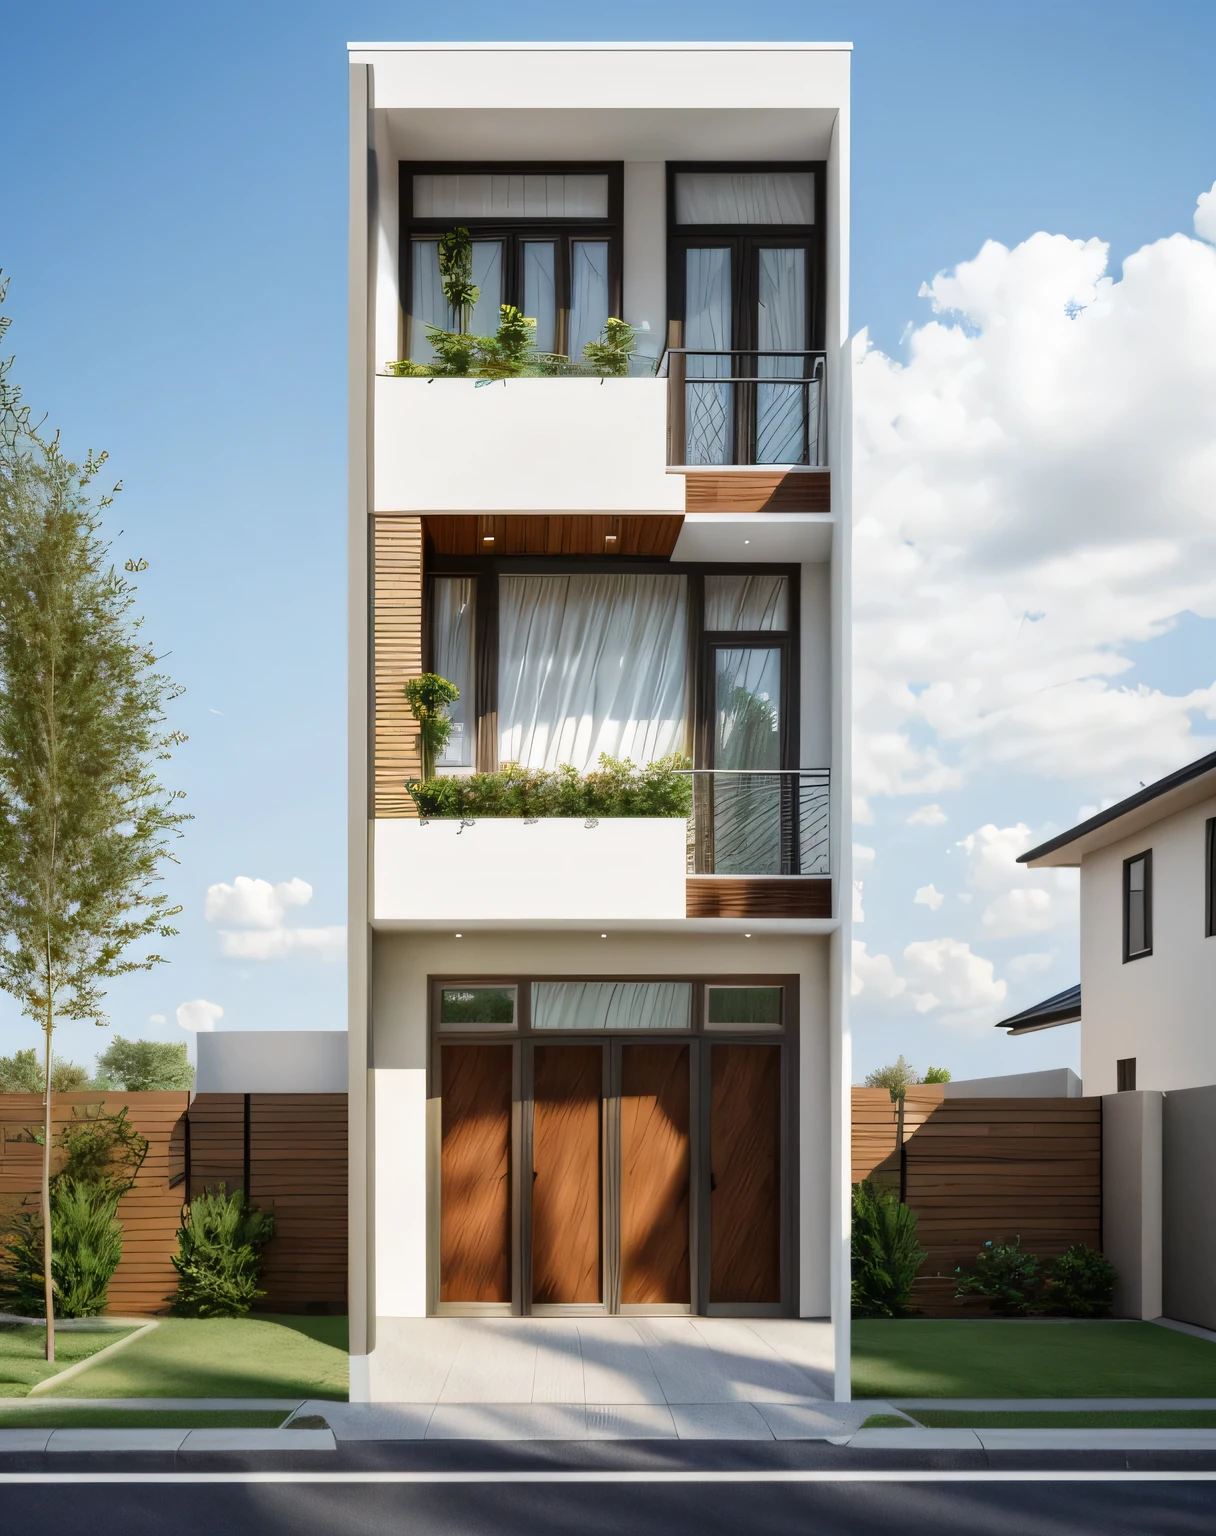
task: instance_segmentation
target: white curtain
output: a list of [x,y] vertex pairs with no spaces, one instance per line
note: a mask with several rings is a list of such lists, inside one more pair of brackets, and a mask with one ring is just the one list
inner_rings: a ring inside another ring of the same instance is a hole
[[606,218],[608,214],[608,177],[603,174],[467,173],[434,175],[426,174],[413,176],[413,211],[415,218],[503,218]]
[[584,772],[596,766],[601,753],[643,764],[688,748],[687,655],[687,587],[682,575],[618,574],[502,577],[499,584],[499,759],[548,770],[568,763]]
[[584,346],[599,337],[609,316],[608,245],[606,241],[575,241],[572,248],[570,317],[567,354],[572,361],[581,361]]
[[687,982],[591,982],[534,982],[532,990],[532,1028],[559,1030],[688,1030],[691,1024],[691,984]]
[[[806,306],[806,251],[800,248],[760,248],[759,255],[758,288],[758,346],[762,352],[806,349],[808,334]],[[807,461],[806,409],[808,385],[758,384],[757,391],[756,462],[760,464],[799,464]],[[804,377],[808,360],[802,356],[758,357],[759,375],[797,379]]]
[[[458,318],[448,306],[443,290],[439,267],[437,240],[416,240],[411,242],[410,360],[429,365],[436,356],[428,340],[427,325],[455,330]],[[480,296],[473,310],[469,330],[476,335],[492,334],[498,329],[502,299],[502,243],[498,241],[474,241],[472,245],[472,279],[480,287]]]
[[677,225],[808,225],[814,223],[814,176],[812,172],[740,172],[681,172],[675,176],[675,208]]
[[788,581],[784,575],[774,574],[709,575],[705,576],[704,627],[705,631],[783,631],[788,629]]
[[459,688],[460,698],[448,709],[453,728],[445,752],[437,759],[436,766],[441,769],[470,768],[474,762],[475,731],[474,712],[474,581],[472,577],[435,578],[432,585],[432,637],[435,672]]
[[524,292],[523,305],[524,315],[536,320],[535,345],[538,351],[550,353],[554,350],[556,313],[554,267],[554,245],[552,241],[525,241],[523,245],[523,278]]
[[[686,253],[686,292],[685,347],[694,350],[700,348],[721,352],[731,347],[731,255],[729,247],[691,248]],[[730,463],[733,437],[733,384],[698,384],[690,382],[686,386],[686,430],[685,463],[693,466]],[[728,355],[687,356],[687,380],[731,376],[733,358]]]

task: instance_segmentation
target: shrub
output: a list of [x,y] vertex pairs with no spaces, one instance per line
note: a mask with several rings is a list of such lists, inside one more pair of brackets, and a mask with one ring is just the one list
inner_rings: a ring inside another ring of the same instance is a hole
[[1034,1308],[1041,1285],[1040,1262],[1037,1256],[1021,1249],[1019,1240],[1004,1244],[986,1243],[977,1257],[973,1268],[969,1271],[960,1266],[956,1270],[957,1280],[956,1297],[978,1294],[988,1299],[993,1310],[1008,1315],[1030,1312]]
[[[106,1307],[108,1285],[122,1256],[122,1228],[115,1218],[121,1198],[132,1186],[147,1153],[148,1142],[129,1124],[125,1107],[117,1115],[97,1115],[73,1121],[55,1139],[63,1161],[51,1181],[52,1282],[59,1316],[80,1318],[99,1315]],[[41,1209],[20,1210],[10,1231],[4,1271],[0,1278],[0,1290],[12,1310],[22,1315],[42,1315],[45,1306]]]
[[[0,1057],[0,1093],[43,1093],[45,1089],[44,1067],[35,1048],[18,1049],[11,1057]],[[52,1091],[57,1094],[83,1090],[89,1087],[89,1074],[86,1068],[56,1056],[52,1063]]]
[[459,699],[459,689],[449,681],[435,674],[423,674],[404,683],[403,691],[419,729],[423,778],[428,781],[433,777],[435,760],[442,754],[452,731],[452,723],[448,715],[448,706]]
[[461,777],[443,777],[406,783],[422,818],[445,819],[508,818],[550,818],[677,817],[687,819],[692,809],[691,779],[683,771],[689,760],[677,754],[638,768],[630,760],[614,760],[603,753],[597,769],[583,776],[569,764],[554,770],[527,769],[516,763],[505,763],[499,772]]
[[916,1214],[899,1200],[895,1192],[866,1179],[853,1187],[852,1216],[852,1310],[855,1317],[903,1317],[912,1312],[909,1302],[913,1281],[928,1252],[918,1243]]
[[951,1082],[951,1072],[948,1068],[931,1066],[926,1069],[922,1082],[927,1085],[932,1084],[943,1084]]
[[182,1208],[182,1224],[177,1233],[179,1249],[171,1260],[179,1278],[176,1292],[168,1299],[173,1316],[211,1318],[246,1316],[256,1298],[266,1294],[257,1287],[262,1261],[261,1250],[274,1232],[274,1216],[247,1204],[241,1189],[228,1195],[224,1183],[207,1189]]
[[1053,1261],[1047,1275],[1047,1285],[1041,1310],[1057,1315],[1076,1317],[1108,1317],[1112,1307],[1116,1275],[1115,1267],[1105,1256],[1084,1244],[1078,1243],[1071,1246]]

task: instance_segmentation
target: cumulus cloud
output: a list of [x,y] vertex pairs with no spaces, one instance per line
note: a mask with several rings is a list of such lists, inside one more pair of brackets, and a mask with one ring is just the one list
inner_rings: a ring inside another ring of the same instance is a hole
[[1197,205],[1193,218],[1195,232],[1200,238],[1216,244],[1216,181],[1210,191],[1200,194],[1197,200]]
[[210,1032],[214,1030],[216,1022],[223,1016],[224,1009],[219,1005],[204,999],[198,999],[181,1003],[176,1010],[176,1016],[179,1027],[192,1032]]
[[1075,870],[1029,870],[1017,863],[1017,857],[1039,840],[1023,822],[1001,829],[990,822],[956,843],[966,856],[966,877],[972,889],[989,898],[980,921],[985,937],[996,939],[1045,932],[1057,924],[1076,919],[1079,895],[1078,875]]
[[950,1024],[983,1024],[993,1018],[996,1006],[1005,1001],[1008,983],[995,977],[993,962],[971,952],[970,944],[949,937],[910,943],[903,952],[908,985],[919,990],[912,993],[913,1001],[919,1012],[929,1012],[944,1007],[943,1022]]
[[311,927],[291,927],[285,921],[289,909],[305,907],[312,899],[313,887],[299,877],[272,885],[267,880],[238,875],[232,883],[219,882],[208,887],[205,905],[206,920],[220,925],[218,932],[220,952],[224,957],[246,961],[274,961],[306,954],[327,961],[341,960],[345,952],[346,930],[343,926]]
[[934,911],[938,910],[944,902],[945,898],[944,894],[937,891],[932,883],[926,886],[918,888],[913,899],[915,904],[923,905]]
[[868,955],[866,942],[854,940],[852,946],[852,981],[851,990],[853,997],[867,992],[874,998],[888,1000],[897,996],[905,990],[906,981],[897,974],[889,956],[885,954]]
[[930,803],[921,806],[906,818],[908,825],[938,826],[947,822],[948,818],[940,806],[934,803]]

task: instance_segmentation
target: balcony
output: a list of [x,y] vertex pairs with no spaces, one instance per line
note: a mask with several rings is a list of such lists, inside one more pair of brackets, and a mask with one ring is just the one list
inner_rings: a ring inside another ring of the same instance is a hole
[[690,815],[553,817],[476,815],[473,809],[449,817],[375,822],[373,921],[421,926],[481,922],[664,921],[687,918],[828,918],[832,915],[829,870],[829,777],[826,769],[759,772],[696,770],[688,772]]

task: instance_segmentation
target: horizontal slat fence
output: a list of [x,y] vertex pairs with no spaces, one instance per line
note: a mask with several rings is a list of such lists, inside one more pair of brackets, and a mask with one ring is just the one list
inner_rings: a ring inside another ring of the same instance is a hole
[[[346,1312],[346,1227],[347,1095],[249,1094],[249,1193],[254,1203],[275,1214],[275,1234],[266,1248],[259,1309],[272,1312]],[[244,1186],[246,1096],[174,1093],[81,1093],[57,1095],[54,1104],[55,1128],[100,1109],[112,1114],[127,1105],[129,1122],[149,1141],[149,1152],[135,1185],[118,1207],[123,1228],[123,1257],[109,1288],[109,1311],[119,1315],[162,1313],[177,1279],[169,1257],[175,1252],[189,1164],[191,1194],[222,1181],[231,1190]],[[41,1097],[33,1094],[0,1094],[0,1222],[5,1226],[23,1203],[37,1201],[42,1149],[31,1137],[44,1121]]]
[[[945,1098],[939,1085],[924,1085],[907,1090],[903,1126],[907,1204],[917,1213],[919,1238],[929,1253],[912,1292],[914,1304],[925,1316],[946,1316],[988,1309],[983,1299],[954,1299],[956,1265],[969,1265],[985,1242],[1021,1240],[1023,1248],[1049,1259],[1077,1241],[1098,1249],[1101,1238],[1101,1099]],[[872,1175],[895,1187],[901,1178],[896,1109],[885,1089],[853,1089],[852,1169],[854,1182]]]

